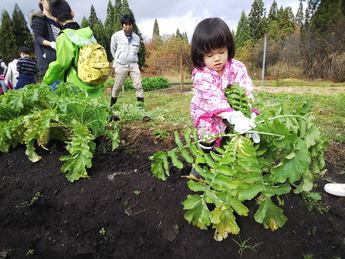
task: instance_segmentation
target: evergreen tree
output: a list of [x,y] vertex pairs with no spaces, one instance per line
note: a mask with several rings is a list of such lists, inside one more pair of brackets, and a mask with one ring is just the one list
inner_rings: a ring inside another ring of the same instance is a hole
[[252,40],[257,40],[261,38],[267,31],[267,27],[265,15],[265,11],[264,4],[262,0],[254,0],[250,12],[248,16],[248,23],[250,32],[250,36]]
[[[106,50],[108,55],[109,60],[110,58],[109,56],[110,52],[110,39],[107,38],[107,36],[106,31],[102,22],[100,19],[98,19],[95,9],[93,5],[91,5],[89,19],[88,17],[87,23],[88,21],[88,26],[92,29],[94,36],[98,43],[103,46]],[[84,21],[85,24],[83,25],[86,25],[86,21]]]
[[306,30],[310,27],[309,26],[311,15],[311,11],[309,5],[307,5],[307,7],[305,11],[304,22],[304,24],[303,29]]
[[133,14],[129,7],[128,1],[126,0],[122,0],[121,9],[121,14],[124,15],[126,14],[129,15],[133,16]]
[[312,16],[313,16],[318,7],[323,0],[308,0],[308,4],[310,7]]
[[13,12],[12,16],[13,32],[15,36],[16,40],[16,47],[18,48],[21,46],[25,46],[29,48],[33,51],[34,50],[33,45],[33,38],[27,25],[27,23],[24,16],[17,3],[16,2]]
[[159,27],[157,19],[155,19],[154,24],[152,38],[153,40],[161,38],[160,37]]
[[235,36],[236,47],[242,47],[244,44],[244,42],[251,39],[250,36],[250,31],[249,27],[248,20],[244,11],[242,11],[241,15],[237,28]]
[[276,1],[274,0],[270,8],[268,16],[268,23],[269,23],[278,19],[277,18],[278,9]]
[[181,39],[183,38],[183,36],[180,32],[179,28],[177,28],[175,36],[176,38]]
[[270,39],[277,40],[283,39],[295,30],[295,19],[291,7],[286,7],[285,9],[282,5],[277,11],[276,20],[272,20],[269,24],[268,27],[268,31],[267,33]]
[[332,25],[336,24],[342,16],[342,0],[322,0],[316,10],[312,18],[311,19],[310,26],[310,30],[314,32],[323,33],[327,31],[330,27]]
[[85,16],[82,18],[81,27],[82,28],[84,28],[89,26],[89,22],[87,18]]
[[88,20],[90,28],[93,30],[95,24],[99,23],[99,20],[96,13],[95,9],[93,5],[91,5],[90,14]]
[[285,8],[285,11],[287,16],[292,23],[295,19],[295,17],[291,7],[289,6]]
[[[109,60],[111,60],[111,56],[110,47],[111,37],[114,32],[114,8],[112,4],[111,0],[108,1],[108,2],[106,19],[104,25],[104,30],[103,34],[104,34],[102,38],[104,38],[104,44],[103,46],[105,47],[107,54]],[[100,24],[99,26],[99,30],[101,28]]]
[[109,46],[110,44],[110,38],[109,41],[107,37],[106,36],[106,32],[103,23],[100,21],[93,26],[93,30],[94,36],[99,44],[103,46],[106,50],[110,48]]
[[290,33],[294,31],[295,29],[295,20],[293,12],[291,8],[292,7],[287,7],[283,10],[282,14],[281,19],[279,22],[279,24],[281,32],[284,36],[288,33]]
[[313,16],[321,0],[308,0],[307,6],[305,14],[305,18],[304,27],[305,30],[309,30],[311,21],[311,19]]
[[303,5],[303,0],[300,0],[300,2],[298,10],[296,14],[296,19],[295,17],[296,24],[300,29],[301,27],[302,29],[304,20]]
[[122,7],[121,0],[115,0],[114,11],[114,16],[113,27],[114,25],[113,31],[115,32],[121,30],[122,30],[121,20],[122,12]]
[[7,11],[3,9],[2,16],[2,17],[0,29],[0,55],[2,55],[3,59],[5,62],[9,62],[13,60],[17,55],[18,50],[16,44],[16,38],[14,34],[13,25],[12,21]]
[[106,32],[109,37],[109,35],[111,36],[114,31],[113,32],[114,22],[114,8],[112,4],[111,0],[108,1],[107,12],[106,19],[104,25]]
[[183,39],[188,43],[188,37],[187,32],[184,32],[182,35]]

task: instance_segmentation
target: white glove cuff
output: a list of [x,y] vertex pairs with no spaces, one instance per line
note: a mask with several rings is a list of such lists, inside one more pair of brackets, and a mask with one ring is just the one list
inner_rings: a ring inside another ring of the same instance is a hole
[[222,118],[223,119],[227,119],[230,115],[232,112],[224,112],[217,114],[217,116]]

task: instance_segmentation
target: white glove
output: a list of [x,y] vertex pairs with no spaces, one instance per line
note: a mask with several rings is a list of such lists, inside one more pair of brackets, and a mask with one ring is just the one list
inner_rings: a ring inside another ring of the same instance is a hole
[[256,132],[251,132],[253,133],[249,133],[249,137],[252,138],[253,142],[256,143],[260,143],[260,135]]
[[231,112],[225,112],[219,115],[221,117],[227,120],[230,124],[234,125],[234,129],[236,133],[237,132],[241,134],[243,134],[248,131],[255,127],[256,127],[254,121],[244,116],[242,112],[238,111],[233,111]]
[[55,51],[56,47],[56,43],[53,41],[51,42],[50,43],[50,47],[54,49]]

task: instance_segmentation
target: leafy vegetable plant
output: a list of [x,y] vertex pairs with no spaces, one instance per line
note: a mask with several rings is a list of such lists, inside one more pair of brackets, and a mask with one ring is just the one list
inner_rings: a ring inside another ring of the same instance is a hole
[[0,151],[7,152],[18,144],[25,144],[26,148],[26,154],[32,162],[38,162],[41,158],[36,151],[36,145],[45,148],[51,138],[64,141],[67,143],[66,149],[70,154],[59,158],[66,163],[60,169],[65,174],[67,179],[72,182],[81,178],[87,177],[87,168],[91,167],[91,162],[96,145],[94,141],[96,137],[104,136],[110,140],[112,144],[112,149],[116,149],[119,144],[119,129],[116,123],[108,124],[108,120],[112,114],[112,110],[103,98],[89,98],[86,93],[69,84],[60,84],[53,93],[48,85],[41,84],[30,85],[20,90],[14,91],[10,91],[5,95],[0,97]]
[[[156,77],[150,77],[142,78],[141,82],[143,87],[144,91],[152,91],[167,88],[169,85],[168,79],[164,77],[158,76]],[[130,78],[126,78],[124,82],[124,90],[130,90],[134,89],[132,80]],[[114,79],[108,79],[107,81],[107,85],[114,85]]]
[[[249,210],[245,202],[256,198],[258,208],[254,215],[254,220],[273,231],[283,226],[287,220],[282,208],[277,205],[276,201],[281,201],[280,196],[293,191],[297,193],[312,191],[314,176],[323,169],[324,165],[323,153],[326,142],[313,122],[313,117],[310,113],[312,106],[308,103],[291,111],[291,104],[280,103],[276,104],[265,103],[260,105],[261,115],[257,117],[255,130],[261,137],[260,143],[254,143],[250,137],[254,130],[242,135],[232,132],[222,135],[222,146],[215,149],[208,154],[204,153],[198,144],[199,140],[196,131],[188,128],[184,130],[184,139],[181,140],[179,133],[175,131],[175,140],[177,147],[167,152],[159,151],[149,158],[153,161],[150,167],[153,175],[165,181],[169,175],[170,162],[177,168],[181,169],[185,166],[182,160],[191,165],[201,175],[200,179],[189,174],[187,185],[196,194],[190,195],[182,202],[185,213],[184,217],[190,223],[204,230],[210,227],[215,229],[214,239],[218,241],[225,239],[230,234],[238,234],[240,229],[236,221],[236,216],[248,216]],[[243,106],[241,99],[245,98],[240,92],[231,90],[227,98],[237,98],[239,106]],[[242,111],[245,115],[249,107],[242,107]]]

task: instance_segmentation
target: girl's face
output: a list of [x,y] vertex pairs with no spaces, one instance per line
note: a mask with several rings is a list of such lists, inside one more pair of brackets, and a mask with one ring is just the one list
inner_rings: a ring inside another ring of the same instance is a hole
[[222,74],[224,69],[224,66],[228,60],[228,51],[227,47],[225,47],[221,48],[215,49],[209,52],[204,54],[203,59],[206,66],[208,68],[215,71],[219,74]]

